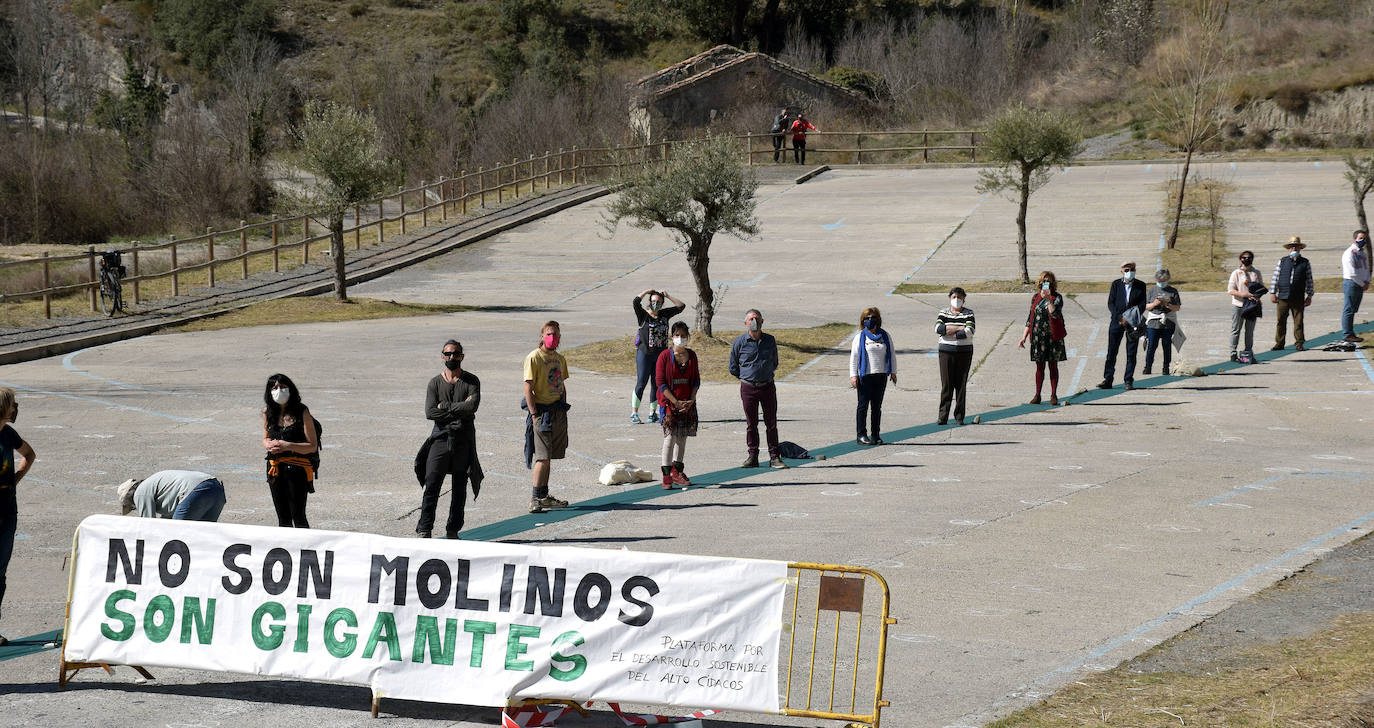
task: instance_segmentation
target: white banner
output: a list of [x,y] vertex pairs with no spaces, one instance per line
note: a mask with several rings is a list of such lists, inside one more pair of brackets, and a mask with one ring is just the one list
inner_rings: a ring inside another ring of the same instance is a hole
[[364,534],[96,515],[85,519],[79,529],[65,656],[67,660],[188,668],[368,684],[378,696],[498,707],[515,697],[652,703],[773,713],[779,711],[779,647],[787,566],[784,562],[464,541],[425,541]]

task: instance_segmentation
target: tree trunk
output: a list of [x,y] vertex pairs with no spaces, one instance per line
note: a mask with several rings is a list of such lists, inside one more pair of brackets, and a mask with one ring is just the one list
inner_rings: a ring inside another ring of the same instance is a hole
[[329,225],[331,236],[330,247],[334,270],[334,278],[336,299],[341,302],[348,302],[345,272],[345,251],[343,235],[343,211],[330,213]]
[[762,15],[762,21],[759,33],[759,50],[765,54],[775,55],[782,50],[784,29],[779,11],[780,0],[767,0]]
[[731,25],[731,41],[732,45],[743,48],[744,44],[745,23],[748,11],[752,4],[752,0],[736,0],[734,6]]
[[714,305],[714,292],[711,285],[709,273],[709,247],[712,240],[711,235],[692,242],[687,252],[686,256],[696,288],[698,300],[696,307],[696,332],[707,337],[713,336],[712,321],[715,312]]
[[1171,250],[1175,248],[1180,224],[1181,214],[1193,150],[1190,147],[1187,151],[1181,177],[1179,190],[1171,232],[1167,242],[1167,247]]
[[1354,196],[1354,204],[1359,224],[1359,229],[1364,230],[1368,232],[1369,228],[1367,220],[1364,202],[1366,196],[1357,189]]
[[1030,284],[1028,271],[1026,221],[1030,191],[1030,170],[1023,170],[1020,188],[1020,198],[1018,212],[1016,220],[1018,229],[1017,245],[1018,249],[1018,260],[1022,284]]

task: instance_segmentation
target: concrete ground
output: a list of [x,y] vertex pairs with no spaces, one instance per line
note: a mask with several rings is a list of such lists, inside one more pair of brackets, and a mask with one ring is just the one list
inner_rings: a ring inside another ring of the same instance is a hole
[[[468,509],[468,529],[522,542],[849,564],[876,568],[891,584],[893,611],[884,724],[914,728],[972,726],[1025,705],[1084,674],[1131,657],[1371,530],[1374,459],[1366,438],[1374,376],[1365,354],[1307,351],[1200,378],[1137,377],[1138,391],[1091,392],[1058,409],[1022,406],[1033,388],[1033,368],[1017,345],[1028,301],[1022,296],[972,294],[979,328],[968,415],[983,414],[980,426],[937,428],[933,319],[943,295],[889,296],[902,279],[952,283],[1012,276],[1014,225],[1004,201],[972,192],[972,170],[836,171],[801,186],[768,183],[760,190],[763,236],[751,243],[722,237],[712,249],[712,278],[727,285],[716,327],[737,329],[747,308],[758,307],[772,328],[855,321],[863,306],[878,305],[899,349],[898,382],[884,405],[885,447],[853,447],[853,392],[847,388],[847,346],[819,356],[780,384],[781,437],[832,456],[784,471],[742,471],[743,431],[735,386],[708,383],[701,392],[702,433],[688,444],[687,471],[711,487],[662,494],[630,508],[587,509],[574,518],[517,521],[529,499],[529,477],[520,460],[519,366],[548,317],[562,321],[566,348],[632,331],[631,297],[650,286],[695,300],[683,258],[660,231],[603,230],[604,201],[587,204],[354,289],[359,296],[486,305],[488,310],[439,317],[152,336],[0,369],[0,382],[21,389],[20,430],[41,457],[20,491],[20,530],[1,630],[12,637],[59,628],[65,596],[64,553],[82,516],[115,510],[115,483],[160,468],[195,468],[219,475],[230,490],[224,522],[273,523],[259,446],[262,385],[273,371],[290,374],[326,430],[324,464],[310,510],[313,527],[407,536],[419,501],[409,462],[429,427],[422,417],[424,383],[438,371],[440,343],[459,337],[485,390],[477,425],[487,485]],[[0,725],[70,725],[96,716],[105,725],[371,725],[364,688],[184,670],[157,670],[155,683],[135,685],[131,673],[83,674],[68,693],[56,692],[56,652],[0,661],[0,691],[9,694]],[[1033,200],[1032,239],[1071,241],[1069,246],[1033,245],[1030,265],[1082,279],[1112,277],[1123,255],[1147,264],[1158,251],[1158,166],[1073,168]],[[553,493],[576,503],[617,491],[594,481],[602,463],[624,457],[652,469],[662,440],[658,427],[628,423],[630,378],[578,370],[569,378],[573,451],[554,468]],[[1062,365],[1061,395],[1091,387],[1101,378],[1106,336],[1103,294],[1072,298],[1068,313],[1070,359]],[[1186,344],[1178,359],[1205,365],[1226,359],[1230,305],[1218,291],[1183,291]],[[383,715],[410,725],[490,725],[491,709],[388,702]],[[1237,182],[1273,199],[1309,178],[1242,166]],[[1321,293],[1308,313],[1308,337],[1336,329],[1340,297]],[[1308,220],[1309,236],[1342,239],[1346,215]],[[707,723],[828,725],[732,712]],[[1275,324],[1270,309],[1256,331],[1256,350],[1268,349]],[[1325,254],[1314,259],[1320,276],[1340,269]],[[612,715],[566,725],[617,725]],[[1259,226],[1237,208],[1233,224]]]

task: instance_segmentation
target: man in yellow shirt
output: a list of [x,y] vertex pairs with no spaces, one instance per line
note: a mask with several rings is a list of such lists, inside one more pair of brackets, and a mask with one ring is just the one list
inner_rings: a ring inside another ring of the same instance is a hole
[[556,351],[560,342],[560,328],[557,321],[548,321],[541,327],[541,344],[525,358],[523,367],[525,407],[527,411],[526,428],[526,456],[527,468],[533,460],[533,496],[529,511],[535,513],[566,507],[568,502],[549,496],[550,460],[564,458],[568,442],[567,413],[568,407],[565,385],[569,372],[566,359]]

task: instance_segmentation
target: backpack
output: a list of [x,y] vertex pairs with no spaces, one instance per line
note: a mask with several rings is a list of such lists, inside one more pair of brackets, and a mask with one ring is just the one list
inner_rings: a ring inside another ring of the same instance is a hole
[[312,419],[316,430],[317,444],[317,450],[307,456],[311,462],[317,480],[319,476],[320,462],[320,451],[323,447],[322,434],[322,425],[318,419],[314,417],[312,412]]

